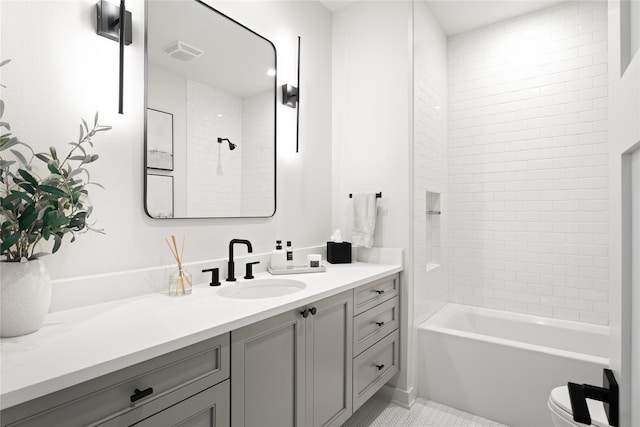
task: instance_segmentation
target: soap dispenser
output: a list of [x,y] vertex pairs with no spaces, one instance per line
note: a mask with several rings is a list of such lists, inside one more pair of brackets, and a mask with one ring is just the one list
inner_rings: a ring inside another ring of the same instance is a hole
[[293,268],[293,254],[292,243],[291,241],[287,241],[286,252],[286,264],[287,268]]
[[282,270],[286,269],[287,258],[286,257],[286,253],[283,249],[281,240],[276,240],[276,248],[271,254],[270,265],[272,270]]

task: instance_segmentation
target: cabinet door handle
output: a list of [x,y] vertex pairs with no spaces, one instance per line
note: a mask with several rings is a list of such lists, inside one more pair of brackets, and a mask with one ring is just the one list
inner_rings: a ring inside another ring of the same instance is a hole
[[382,370],[383,369],[385,365],[383,364],[379,364],[381,365],[376,364],[375,366],[378,370]]
[[317,311],[316,307],[312,307],[310,310],[310,312],[313,316],[314,315],[318,312]]
[[380,290],[378,290],[374,289],[373,292],[375,292],[379,295],[383,294],[384,292],[385,294],[385,290],[384,289]]
[[374,323],[377,324],[378,327],[382,327],[385,323],[384,321],[379,321]]
[[309,315],[309,310],[307,309],[304,310],[299,313],[301,314],[303,318],[307,318]]
[[153,393],[153,388],[150,387],[144,390],[140,390],[136,388],[134,391],[134,394],[130,396],[130,400],[131,402],[135,402]]

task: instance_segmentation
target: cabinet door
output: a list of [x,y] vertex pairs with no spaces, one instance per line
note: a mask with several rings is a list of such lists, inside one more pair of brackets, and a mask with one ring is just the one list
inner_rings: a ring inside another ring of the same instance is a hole
[[305,425],[304,403],[305,341],[305,323],[299,309],[261,321],[232,332],[232,407],[231,418],[234,427],[289,427]]
[[209,388],[158,413],[133,425],[140,427],[230,427],[229,419],[230,413],[229,401],[230,391],[230,381],[227,380],[215,386]]
[[307,356],[306,373],[306,405],[307,421],[305,425],[310,427],[329,426],[338,426],[345,422],[352,414],[352,351],[353,305],[352,290],[347,292],[327,298],[308,306],[315,308],[315,314],[307,317],[306,352]]

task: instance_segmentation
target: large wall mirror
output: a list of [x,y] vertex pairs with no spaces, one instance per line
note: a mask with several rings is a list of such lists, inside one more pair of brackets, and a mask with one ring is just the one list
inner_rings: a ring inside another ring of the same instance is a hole
[[274,45],[268,40],[205,4],[195,0],[147,0],[146,58],[145,175],[145,211],[153,218],[269,217],[275,213],[276,203],[275,187],[276,177],[276,76],[276,53]]

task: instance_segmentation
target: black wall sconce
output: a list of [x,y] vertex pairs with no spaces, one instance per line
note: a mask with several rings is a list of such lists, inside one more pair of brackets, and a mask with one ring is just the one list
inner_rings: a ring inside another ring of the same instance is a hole
[[282,84],[282,103],[287,106],[292,108],[296,108],[298,103],[298,88],[294,86],[287,84]]
[[299,91],[300,81],[300,63],[301,41],[301,37],[298,35],[297,69],[297,81],[298,87],[287,84],[282,84],[282,103],[287,106],[293,108],[297,108],[296,123],[296,153],[299,153],[299,123],[300,111],[299,107],[300,97]]
[[115,41],[119,42],[119,114],[123,114],[123,97],[124,53],[124,46],[132,44],[132,16],[131,12],[126,11],[125,0],[120,0],[120,5],[119,7],[104,0],[100,0],[97,4],[97,34]]

